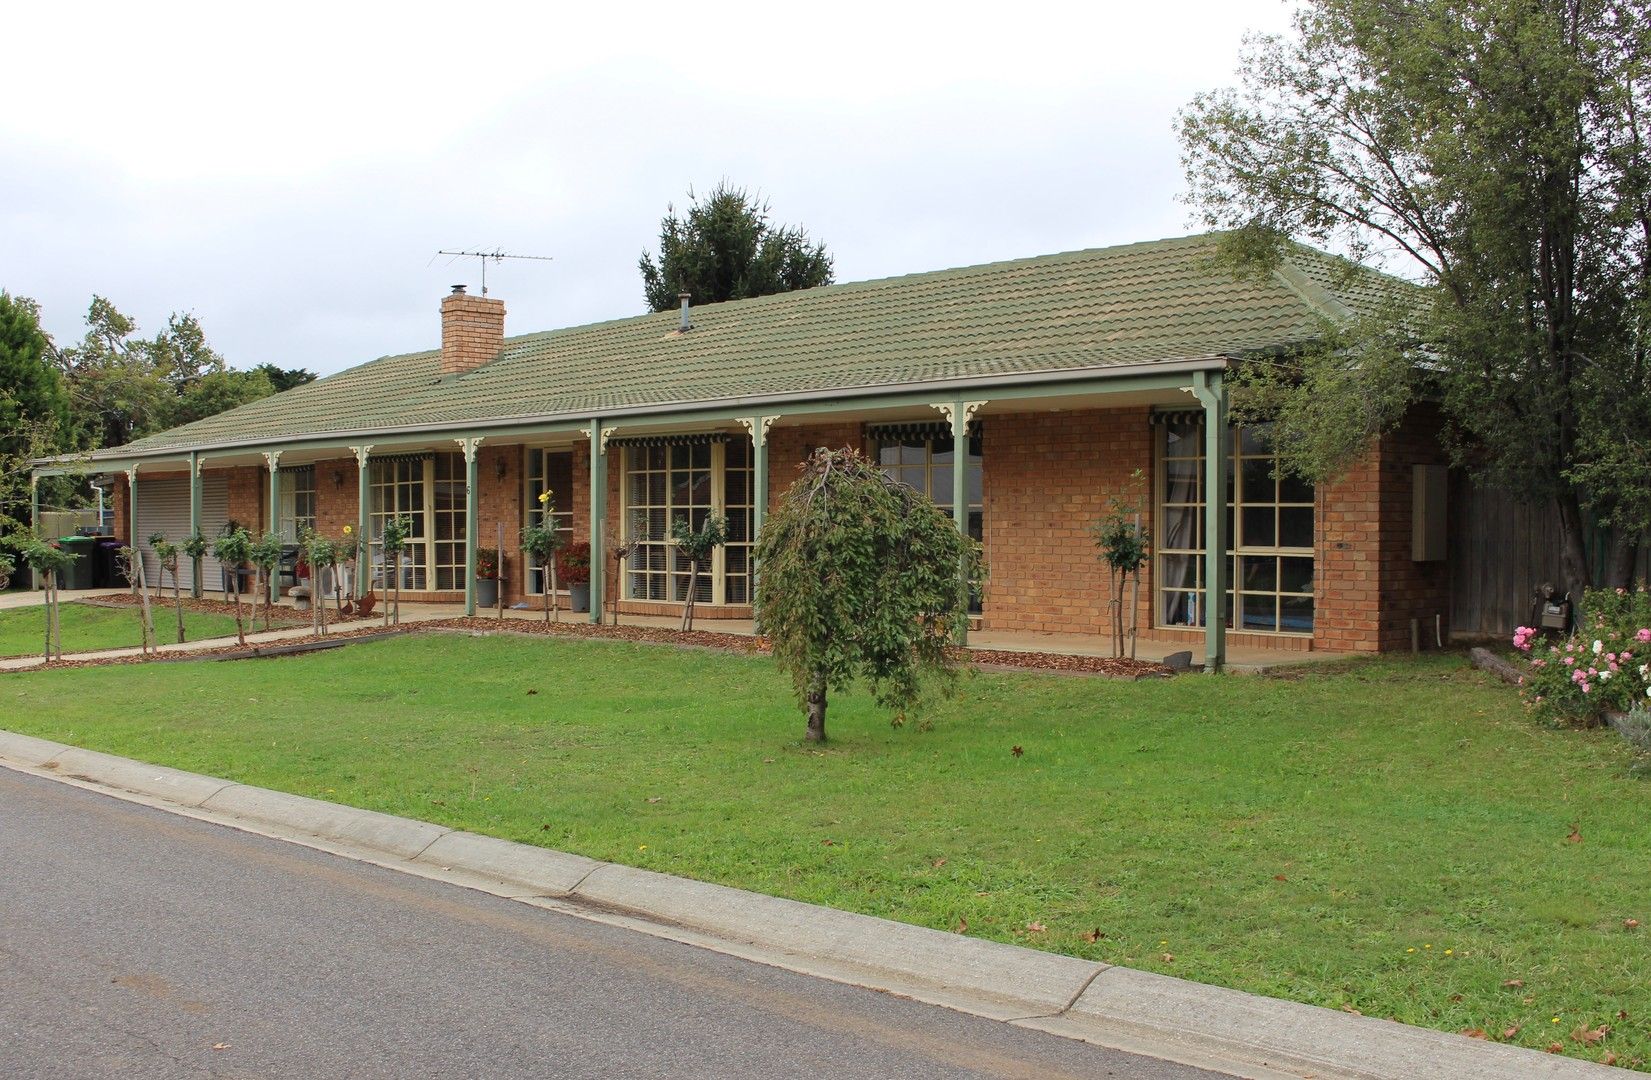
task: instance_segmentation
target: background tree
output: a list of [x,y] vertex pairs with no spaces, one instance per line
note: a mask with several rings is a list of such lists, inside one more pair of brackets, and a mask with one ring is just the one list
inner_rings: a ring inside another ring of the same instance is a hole
[[[0,534],[10,534],[30,527],[29,514],[32,501],[28,460],[57,452],[63,447],[70,426],[69,398],[51,358],[49,340],[40,327],[37,307],[33,301],[0,291]],[[43,479],[42,499],[49,505],[59,505],[68,501],[64,493],[75,486],[73,481]]]
[[648,309],[657,312],[677,308],[681,291],[689,291],[693,304],[706,304],[810,288],[832,282],[832,260],[822,243],[810,241],[804,228],[771,225],[768,202],[723,180],[704,199],[689,191],[689,204],[683,217],[671,205],[661,225],[659,255],[644,252],[639,261]]
[[156,556],[159,567],[170,575],[172,579],[176,620],[176,641],[182,644],[186,639],[185,621],[181,600],[181,585],[179,577],[179,565],[181,550],[179,546],[168,541],[164,533],[156,532],[149,537],[149,543]]
[[249,369],[249,374],[261,374],[269,381],[275,393],[282,392],[317,380],[317,373],[301,368],[283,369],[272,363],[264,362]]
[[1222,241],[1227,254],[1246,268],[1266,268],[1299,239],[1346,251],[1358,262],[1405,268],[1422,283],[1411,301],[1390,294],[1338,328],[1335,339],[1275,366],[1252,364],[1240,415],[1276,417],[1275,436],[1285,467],[1314,482],[1333,478],[1423,395],[1441,401],[1458,462],[1525,499],[1549,502],[1561,530],[1563,573],[1576,596],[1593,581],[1584,545],[1585,507],[1616,525],[1605,585],[1627,585],[1635,548],[1645,534],[1651,462],[1640,452],[1651,393],[1646,337],[1651,259],[1651,157],[1647,151],[1650,46],[1644,4],[1627,0],[1309,0],[1296,14],[1292,35],[1250,39],[1242,63],[1242,88],[1199,96],[1178,119],[1192,201],[1210,224],[1235,230]]
[[244,527],[237,527],[226,531],[213,542],[211,550],[222,566],[228,571],[236,585],[233,591],[235,605],[238,645],[246,646],[245,630],[238,571],[249,559],[252,543],[250,535]]
[[108,299],[95,295],[86,315],[86,333],[79,344],[54,351],[55,362],[63,374],[72,404],[75,446],[85,449],[118,445],[173,426],[198,420],[273,394],[279,389],[315,378],[303,369],[284,370],[268,364],[249,370],[232,369],[208,341],[199,320],[193,314],[173,313],[165,328],[152,337],[141,336],[136,322],[119,311]]
[[807,740],[824,741],[828,692],[863,678],[878,703],[902,715],[917,703],[925,677],[950,677],[954,663],[947,646],[968,619],[969,584],[983,576],[979,544],[959,532],[951,518],[921,493],[888,477],[856,451],[816,449],[765,525],[755,551],[760,573],[756,609],[778,662],[791,674],[800,705],[807,712]]
[[699,530],[692,529],[687,518],[679,517],[672,523],[671,540],[689,563],[688,587],[681,625],[683,632],[692,630],[698,580],[702,567],[708,567],[715,549],[727,541],[728,521],[722,514],[708,514]]

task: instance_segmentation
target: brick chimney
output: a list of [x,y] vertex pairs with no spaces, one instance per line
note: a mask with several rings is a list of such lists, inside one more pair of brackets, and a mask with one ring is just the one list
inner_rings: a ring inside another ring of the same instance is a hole
[[441,306],[442,340],[440,373],[443,377],[466,373],[494,359],[502,348],[504,334],[505,304],[499,300],[468,295],[464,285],[454,285],[450,295],[443,298]]

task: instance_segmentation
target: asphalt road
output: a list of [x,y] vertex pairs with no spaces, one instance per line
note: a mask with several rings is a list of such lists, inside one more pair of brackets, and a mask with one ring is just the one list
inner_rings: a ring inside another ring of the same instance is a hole
[[1103,1077],[1173,1080],[1218,1075],[1103,1049],[768,967],[216,826],[0,768],[0,1077],[154,1077]]

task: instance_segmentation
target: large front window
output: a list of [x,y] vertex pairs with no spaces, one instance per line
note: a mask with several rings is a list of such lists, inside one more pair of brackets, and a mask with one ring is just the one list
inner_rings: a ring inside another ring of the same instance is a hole
[[[893,427],[872,430],[875,460],[885,473],[924,494],[939,508],[949,514],[953,511],[953,482],[954,438],[947,428],[937,425],[916,425],[907,428]],[[970,425],[974,429],[966,440],[965,495],[968,536],[983,543],[983,471],[982,438],[977,425]],[[981,612],[980,594],[977,588],[971,595],[971,613]]]
[[[1223,614],[1227,625],[1235,630],[1309,634],[1314,628],[1314,487],[1289,475],[1278,475],[1278,462],[1265,425],[1234,426],[1230,437],[1231,453],[1226,465],[1228,496],[1226,508],[1230,566]],[[1202,422],[1195,414],[1178,414],[1160,422],[1156,567],[1158,624],[1168,627],[1204,626],[1204,446]]]
[[299,543],[306,531],[314,531],[316,523],[316,504],[315,471],[313,466],[280,469],[280,499],[278,532],[285,544]]
[[410,535],[401,556],[401,588],[411,590],[457,591],[464,589],[466,504],[465,464],[459,453],[441,453],[423,456],[377,459],[369,462],[369,521],[375,579],[385,583],[393,573],[393,568],[385,565],[381,540],[386,522],[403,517],[411,523]]
[[686,520],[692,529],[701,529],[710,513],[722,514],[728,518],[728,542],[716,550],[708,566],[701,566],[694,584],[696,603],[746,604],[751,602],[750,579],[754,482],[751,447],[745,439],[683,441],[624,446],[623,519],[625,541],[637,544],[626,566],[625,595],[628,599],[682,602],[690,589],[690,564],[669,538],[674,521]]

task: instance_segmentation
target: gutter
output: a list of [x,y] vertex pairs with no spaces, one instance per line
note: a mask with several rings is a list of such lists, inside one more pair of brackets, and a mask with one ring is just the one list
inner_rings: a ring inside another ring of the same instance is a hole
[[1019,386],[1071,381],[1088,375],[1101,382],[1141,374],[1173,374],[1226,369],[1234,358],[1213,354],[1192,359],[1056,369],[1013,376],[980,376],[961,379],[865,385],[794,393],[671,402],[550,414],[497,417],[472,421],[445,421],[430,424],[336,430],[156,449],[122,454],[111,451],[105,457],[79,458],[67,456],[34,460],[32,467],[82,462],[93,468],[101,462],[175,458],[193,452],[202,453],[290,444],[299,441],[342,440],[390,435],[478,432],[527,424],[587,424],[594,416],[605,420],[672,412],[759,408],[777,405],[900,394],[961,392],[1008,383]]

